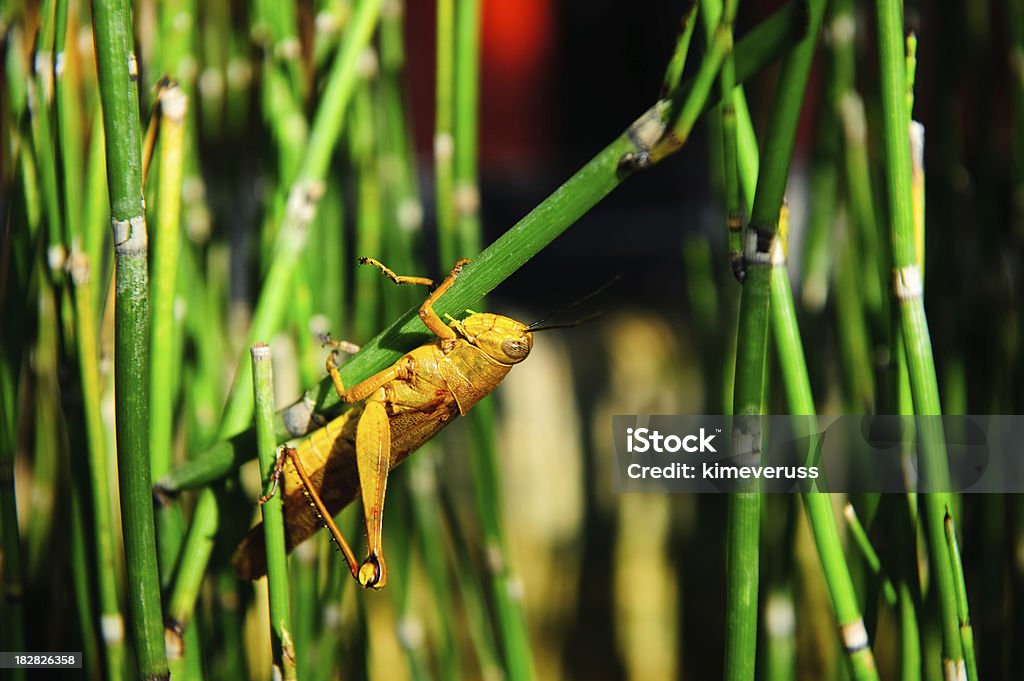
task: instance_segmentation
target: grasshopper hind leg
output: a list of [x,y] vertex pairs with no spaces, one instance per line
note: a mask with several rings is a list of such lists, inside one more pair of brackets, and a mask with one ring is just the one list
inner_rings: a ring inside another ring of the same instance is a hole
[[388,476],[390,471],[391,445],[391,431],[384,403],[377,400],[368,400],[358,424],[356,438],[356,455],[367,535],[367,556],[358,570],[357,578],[361,585],[368,588],[380,589],[385,585],[387,576],[382,547],[383,507]]
[[291,461],[300,479],[306,496],[322,524],[326,527],[345,558],[352,575],[358,579],[360,568],[353,551],[337,526],[323,501],[317,492],[302,463],[297,451],[291,447],[286,445],[282,448],[273,477],[273,488],[268,494],[260,498],[259,503],[262,504],[276,492],[281,468],[286,457]]

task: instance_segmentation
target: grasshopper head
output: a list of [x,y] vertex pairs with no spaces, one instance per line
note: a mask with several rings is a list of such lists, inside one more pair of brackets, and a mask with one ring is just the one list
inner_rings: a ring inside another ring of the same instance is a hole
[[528,356],[532,348],[532,335],[527,325],[507,317],[489,313],[475,313],[453,325],[458,333],[470,343],[499,363],[511,365],[518,363]]

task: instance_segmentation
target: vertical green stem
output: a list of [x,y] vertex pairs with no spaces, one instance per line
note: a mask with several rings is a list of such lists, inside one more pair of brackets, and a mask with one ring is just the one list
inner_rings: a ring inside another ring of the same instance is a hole
[[[784,58],[764,144],[763,161],[757,181],[750,221],[745,234],[744,257],[747,273],[741,296],[734,398],[734,454],[753,448],[751,454],[756,457],[760,451],[761,435],[757,417],[765,413],[768,341],[773,264],[782,252],[782,244],[777,242],[778,217],[781,208],[803,95],[825,7],[824,0],[808,2],[809,25],[805,36],[794,50]],[[726,679],[753,679],[756,654],[757,623],[759,498],[755,489],[730,496],[726,543],[727,561],[726,641],[725,675]]]
[[[271,642],[273,651],[274,675],[289,680],[297,679],[296,658],[292,640],[289,606],[289,587],[285,544],[281,494],[274,494],[261,505],[266,543],[268,584],[270,607]],[[277,461],[277,445],[273,424],[274,406],[271,355],[269,346],[258,343],[251,347],[257,438],[261,476],[268,494],[271,485],[277,486],[271,481]]]
[[106,136],[108,181],[116,265],[115,358],[116,432],[122,518],[128,578],[132,633],[139,677],[148,680],[165,678],[169,675],[163,641],[163,629],[154,530],[149,453],[149,356],[148,240],[143,203],[138,104],[138,65],[134,55],[130,4],[124,0],[94,0],[93,19],[102,110]]
[[905,80],[906,74],[902,11],[900,4],[878,0],[876,4],[886,177],[888,184],[888,216],[891,227],[894,296],[897,301],[914,410],[920,418],[918,425],[922,472],[927,493],[920,497],[924,507],[923,520],[929,543],[929,553],[940,605],[944,673],[947,679],[960,679],[966,675],[956,607],[956,592],[953,571],[946,546],[945,519],[950,507],[949,482],[944,435],[940,418],[941,410],[927,319],[924,308],[921,269],[917,261],[912,208],[911,167]]

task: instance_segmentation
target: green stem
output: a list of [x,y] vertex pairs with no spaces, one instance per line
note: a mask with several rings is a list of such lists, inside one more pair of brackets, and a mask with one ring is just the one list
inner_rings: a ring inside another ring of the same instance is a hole
[[[295,649],[292,642],[289,599],[289,585],[283,526],[282,493],[273,495],[261,505],[264,527],[267,563],[271,640],[275,670],[274,675],[290,681],[297,678]],[[257,438],[261,477],[265,484],[265,493],[269,493],[271,485],[277,486],[271,481],[277,461],[277,445],[273,425],[273,385],[270,346],[258,343],[253,345],[251,351],[254,382]]]
[[[766,412],[768,337],[773,281],[777,261],[785,262],[783,245],[777,239],[778,219],[782,205],[801,104],[824,12],[825,1],[809,2],[809,29],[797,47],[783,60],[764,143],[764,151],[745,239],[744,257],[747,274],[741,295],[734,396],[734,453],[741,453],[740,443],[751,440],[754,457],[759,456],[761,436],[757,418]],[[751,490],[730,496],[726,543],[727,551],[726,648],[725,679],[753,679],[756,659],[758,572],[759,498],[754,484]],[[822,542],[828,541],[833,536],[823,526]],[[816,507],[820,502],[808,496],[810,504]],[[791,294],[779,296],[791,302]]]
[[684,69],[695,24],[698,3],[694,0],[685,11],[680,22],[680,28],[673,54],[666,69],[662,86],[662,96],[666,95],[679,84]]
[[905,86],[906,68],[904,46],[902,10],[899,4],[877,0],[876,6],[886,177],[888,185],[888,216],[891,227],[894,296],[898,305],[908,372],[915,413],[926,418],[919,420],[918,429],[925,489],[930,492],[921,496],[924,508],[923,520],[929,543],[929,552],[940,604],[944,671],[949,679],[963,676],[964,659],[957,614],[955,582],[951,562],[946,549],[945,518],[950,506],[949,485],[945,441],[940,418],[941,410],[927,319],[925,314],[920,266],[917,261],[913,221],[910,148],[908,136],[909,119]]
[[844,508],[844,512],[851,535],[856,545],[873,576],[881,582],[885,597],[890,606],[896,605],[898,596],[896,590],[888,576],[883,573],[880,558],[871,543],[866,531],[861,523],[854,507],[851,503],[847,502]]
[[[158,479],[172,467],[173,411],[176,395],[172,388],[178,368],[174,353],[176,280],[180,249],[180,212],[184,154],[185,124],[188,99],[180,87],[172,85],[160,90],[159,165],[158,210],[153,253],[153,274],[151,282],[152,306],[150,389],[150,453],[153,479]],[[158,551],[163,584],[167,584],[184,534],[180,508],[161,504],[157,509]]]
[[115,398],[117,450],[132,633],[139,677],[147,680],[167,678],[169,673],[163,642],[163,631],[151,493],[151,470],[149,458],[149,375],[149,315],[147,246],[148,239],[143,205],[137,80],[138,72],[132,41],[130,4],[124,0],[93,0],[93,25],[106,144],[106,153],[116,267],[115,338]]

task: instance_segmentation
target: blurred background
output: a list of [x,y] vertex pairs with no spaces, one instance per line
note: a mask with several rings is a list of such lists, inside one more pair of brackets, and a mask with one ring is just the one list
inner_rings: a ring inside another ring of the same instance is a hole
[[[739,287],[730,270],[722,194],[720,128],[713,108],[678,154],[631,178],[489,295],[484,308],[530,323],[621,277],[556,321],[603,313],[597,321],[536,336],[533,353],[488,399],[495,419],[460,419],[393,473],[384,528],[391,578],[381,594],[358,590],[322,531],[291,559],[296,649],[303,678],[334,679],[548,679],[714,679],[723,676],[725,496],[612,494],[612,414],[722,413],[731,407]],[[111,251],[89,2],[7,1],[0,10],[4,54],[2,125],[3,458],[14,470],[13,484],[2,478],[4,559],[8,604],[0,633],[21,627],[27,651],[85,650],[89,678],[132,678],[131,651],[114,651],[97,623],[124,605],[125,575],[115,570],[112,597],[103,595],[101,528],[91,520],[109,509],[113,564],[120,565],[111,368]],[[136,0],[133,14],[143,123],[148,120],[159,79],[169,74],[189,97],[180,203],[181,251],[173,302],[166,454],[172,467],[199,456],[217,441],[221,415],[275,256],[280,219],[335,57],[363,1],[223,2]],[[909,2],[904,16],[918,38],[914,117],[925,125],[927,309],[945,413],[1019,413],[1024,400],[1020,329],[1024,224],[1024,9],[1014,0],[958,4]],[[437,53],[436,3],[386,1],[328,165],[309,241],[283,294],[289,302],[271,335],[277,405],[288,405],[322,378],[324,356],[316,332],[364,343],[423,297],[355,267],[356,256],[375,256],[402,273],[440,278],[451,266],[438,258],[435,149]],[[660,0],[487,0],[479,4],[479,245],[486,246],[533,209],[656,101],[687,2]],[[872,4],[831,2],[805,100],[788,187],[790,272],[818,413],[884,412],[887,405],[884,264],[888,240]],[[845,678],[831,607],[799,497],[763,497],[758,677],[769,679]],[[266,588],[239,582],[230,574],[230,552],[253,520],[259,472],[252,461],[213,484],[218,516],[186,638],[185,678],[270,678]],[[981,678],[1008,679],[1024,676],[1024,505],[1017,495],[960,498],[958,524]],[[901,658],[897,614],[880,594],[879,580],[851,540],[847,554],[883,678],[897,678]],[[919,537],[892,531],[885,500],[836,498],[833,504],[844,536],[843,505],[852,500],[886,571]],[[744,84],[756,131],[763,131],[774,95],[774,66]],[[927,590],[917,598],[923,651],[937,651],[936,600]],[[784,3],[740,4],[736,32],[741,36]],[[177,496],[183,542],[198,496],[190,489]],[[88,288],[68,273],[79,252],[92,257]],[[346,509],[339,520],[348,537],[360,543],[359,508]],[[686,76],[696,72],[705,43],[699,18]],[[774,365],[769,397],[774,414],[787,409]],[[497,488],[481,490],[481,456],[494,463]],[[168,600],[181,566],[160,569]],[[927,656],[921,678],[939,678],[938,655]],[[150,212],[161,206],[153,181],[145,185]],[[86,436],[91,413],[103,426],[99,437]],[[82,329],[83,309],[96,318],[92,335]]]

